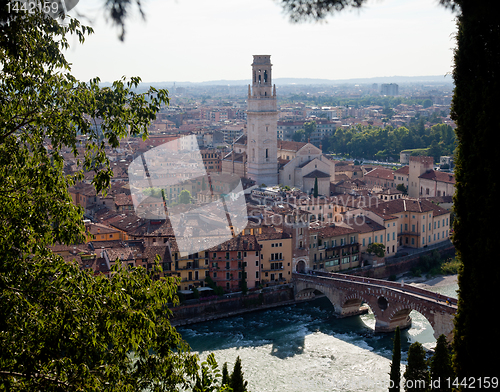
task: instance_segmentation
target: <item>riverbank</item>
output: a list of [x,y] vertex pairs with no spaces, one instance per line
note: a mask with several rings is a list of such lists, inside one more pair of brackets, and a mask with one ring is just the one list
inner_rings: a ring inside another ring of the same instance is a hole
[[447,286],[458,283],[458,275],[445,275],[431,276],[423,275],[420,277],[414,277],[408,278],[403,275],[396,280],[398,282],[403,282],[408,284],[412,284],[416,286],[424,289],[432,287],[438,287]]
[[216,298],[211,298],[208,300],[193,300],[187,301],[179,306],[171,308],[174,316],[169,320],[173,326],[183,326],[240,315],[261,310],[265,310],[282,306],[286,306],[300,302],[304,302],[304,300],[296,300],[294,294],[294,288],[292,284],[288,284],[265,288],[257,291],[251,292],[246,295],[239,293],[235,293]]
[[195,324],[203,322],[227,318],[241,315],[258,311],[271,309],[295,304],[322,297],[323,296],[319,296],[304,300],[293,300],[285,301],[277,303],[265,305],[261,305],[256,307],[250,308],[245,308],[228,312],[222,313],[209,314],[187,319],[176,319],[174,318],[170,320],[170,324],[175,327],[184,326]]

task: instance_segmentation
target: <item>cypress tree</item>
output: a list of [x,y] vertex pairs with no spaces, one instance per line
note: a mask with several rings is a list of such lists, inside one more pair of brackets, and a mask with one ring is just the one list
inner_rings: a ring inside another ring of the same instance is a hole
[[400,331],[399,326],[396,329],[394,338],[393,343],[393,353],[391,365],[390,376],[390,383],[389,392],[396,392],[400,391],[400,387],[401,375],[400,371],[401,351]]
[[317,198],[319,194],[318,187],[318,180],[316,176],[315,178],[315,182],[314,184],[313,195],[316,199]]
[[223,365],[222,372],[222,380],[221,382],[222,386],[231,384],[230,383],[230,378],[229,376],[227,363],[226,361]]
[[231,386],[233,392],[245,392],[247,391],[246,386],[247,388],[247,381],[244,380],[243,375],[240,357],[238,356],[233,369],[230,380],[230,388]]
[[434,354],[430,363],[430,374],[433,385],[432,390],[435,391],[448,391],[450,383],[446,380],[449,378],[453,381],[453,371],[451,363],[451,357],[447,345],[446,337],[442,334],[438,338]]
[[497,297],[496,282],[500,281],[500,266],[497,253],[500,228],[493,213],[498,203],[499,185],[495,156],[499,154],[496,140],[498,132],[498,105],[494,103],[500,87],[500,24],[493,10],[497,2],[492,0],[454,0],[459,6],[457,44],[454,57],[455,63],[453,74],[455,86],[451,115],[456,124],[457,147],[455,164],[456,188],[454,198],[454,207],[456,214],[453,237],[457,258],[462,264],[459,274],[458,310],[456,314],[453,347],[453,364],[456,375],[460,381],[465,378],[478,380],[482,377],[491,377],[498,373],[498,365],[483,353],[486,346],[490,352],[500,352],[500,340],[491,338],[485,331],[484,316],[491,313],[490,300]]
[[409,348],[408,353],[407,366],[404,373],[405,383],[405,391],[428,391],[429,377],[428,366],[425,357],[425,351],[419,342],[414,342]]

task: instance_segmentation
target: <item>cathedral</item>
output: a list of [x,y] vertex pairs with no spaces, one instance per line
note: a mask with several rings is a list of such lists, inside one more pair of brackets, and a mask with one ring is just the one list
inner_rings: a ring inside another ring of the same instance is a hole
[[334,181],[335,171],[334,162],[323,155],[321,149],[309,143],[278,140],[277,133],[278,112],[276,94],[276,87],[272,83],[272,65],[269,55],[254,55],[252,66],[252,84],[248,86],[247,115],[247,124],[246,133],[234,142],[232,151],[225,156],[222,161],[222,172],[234,174],[251,179],[258,185],[271,186],[281,184],[299,188],[305,192],[311,192],[317,180],[319,194],[330,195],[330,182]]

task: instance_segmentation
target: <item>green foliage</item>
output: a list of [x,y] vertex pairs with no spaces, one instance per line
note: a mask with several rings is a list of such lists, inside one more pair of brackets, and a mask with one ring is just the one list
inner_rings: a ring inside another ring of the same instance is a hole
[[226,361],[223,365],[222,373],[222,377],[221,384],[224,385],[229,385],[230,381],[230,377],[228,371],[228,366]]
[[374,254],[378,257],[384,257],[385,255],[385,248],[384,244],[378,243],[372,243],[370,244],[369,244],[366,251],[370,254]]
[[296,142],[302,142],[305,138],[305,131],[302,129],[295,131],[293,135],[292,136],[292,140]]
[[420,276],[421,273],[425,273],[431,275],[446,275],[457,274],[461,263],[458,259],[454,258],[443,259],[438,251],[434,251],[431,253],[426,255],[420,256],[418,264],[411,269],[415,276]]
[[[216,360],[214,354],[209,354],[206,361],[202,362],[201,364],[199,373],[197,373],[196,378],[196,383],[193,388],[193,392],[219,392],[226,391],[230,392],[229,387],[224,383],[223,379],[223,375],[220,374]],[[222,378],[222,382],[218,380]]]
[[399,326],[396,329],[394,338],[393,343],[393,352],[391,365],[390,372],[390,381],[389,392],[395,392],[400,391],[401,373],[400,367],[401,357],[401,348],[400,331]]
[[444,262],[443,262],[440,269],[440,273],[444,275],[451,275],[458,274],[461,264],[460,260],[456,258],[451,258]]
[[353,156],[367,158],[376,158],[380,160],[384,160],[388,158],[395,160],[399,160],[399,155],[401,151],[411,149],[428,149],[427,154],[433,156],[436,160],[442,155],[453,155],[455,148],[455,136],[451,126],[443,124],[437,124],[425,129],[423,121],[416,123],[412,123],[407,127],[402,126],[394,129],[391,125],[383,128],[370,125],[366,126],[359,125],[347,129],[339,128],[336,130],[334,135],[330,137],[324,145],[324,151],[341,154],[347,154]]
[[308,142],[312,134],[316,131],[317,125],[315,121],[312,121],[304,123],[304,134],[305,142]]
[[317,198],[319,194],[318,191],[318,180],[316,176],[315,179],[313,191],[313,195],[316,199]]
[[430,361],[430,376],[434,386],[431,390],[442,391],[449,391],[447,379],[454,379],[453,371],[451,361],[451,356],[449,352],[445,335],[441,334],[437,340],[435,351]]
[[[83,210],[72,203],[67,188],[83,178],[83,171],[94,171],[93,183],[97,191],[106,192],[112,173],[105,151],[105,146],[118,147],[120,138],[129,134],[147,139],[149,125],[162,105],[168,103],[167,91],[151,89],[141,94],[134,92],[141,79],[120,80],[105,88],[99,87],[99,78],[83,83],[72,76],[70,66],[63,55],[73,35],[82,42],[91,29],[70,18],[65,26],[39,13],[22,13],[8,16],[9,23],[1,24],[0,57],[2,72],[0,76],[0,321],[0,390],[16,391],[122,391],[191,389],[197,377],[198,358],[169,323],[168,302],[176,303],[177,280],[170,278],[160,278],[158,263],[151,273],[142,268],[128,268],[117,262],[109,278],[80,269],[76,262],[67,262],[50,249],[55,244],[75,244],[84,240]],[[65,175],[63,153],[69,153],[80,159],[80,170],[74,175]],[[207,375],[214,371],[213,364],[209,363]],[[79,148],[79,139],[83,140],[83,147]]]
[[[460,0],[461,11],[457,18],[458,32],[456,37],[455,64],[453,74],[455,86],[451,115],[457,126],[455,130],[458,142],[455,171],[457,184],[454,199],[455,218],[453,240],[456,250],[457,259],[461,262],[459,277],[458,311],[456,315],[453,346],[454,354],[453,360],[456,376],[461,380],[465,377],[477,379],[498,373],[498,367],[495,361],[491,361],[483,354],[486,346],[491,353],[500,351],[500,340],[488,339],[482,318],[488,311],[488,298],[495,298],[497,291],[496,282],[500,281],[500,266],[498,262],[498,241],[500,230],[493,212],[498,201],[499,185],[496,174],[497,143],[492,143],[498,133],[498,107],[493,103],[500,84],[500,79],[497,71],[500,66],[500,26],[497,19],[491,13],[492,2],[477,2]],[[486,192],[480,184],[488,184]]]
[[407,366],[404,373],[405,383],[405,391],[427,391],[429,386],[429,373],[427,363],[425,357],[425,350],[419,342],[415,342],[410,346],[408,351]]
[[407,195],[408,193],[408,189],[403,183],[397,185],[396,189],[402,192],[403,192],[404,195]]
[[163,198],[163,197],[165,194],[164,189],[160,188],[150,187],[142,190],[142,192],[144,195],[153,197],[158,198]]
[[213,289],[215,294],[219,296],[222,296],[224,293],[224,289],[216,284],[210,276],[205,277],[205,281],[209,287]]
[[233,371],[230,378],[230,386],[233,392],[246,392],[247,390],[247,381],[244,380],[244,374],[242,370],[240,357],[238,356],[234,366]]
[[190,204],[191,202],[191,194],[189,190],[182,190],[179,195],[179,203],[182,204]]

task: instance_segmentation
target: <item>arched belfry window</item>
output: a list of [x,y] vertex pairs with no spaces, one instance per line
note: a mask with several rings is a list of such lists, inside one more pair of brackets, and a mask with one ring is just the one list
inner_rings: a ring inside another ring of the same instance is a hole
[[268,73],[267,75],[267,70],[265,70],[264,73],[264,83],[267,83]]

